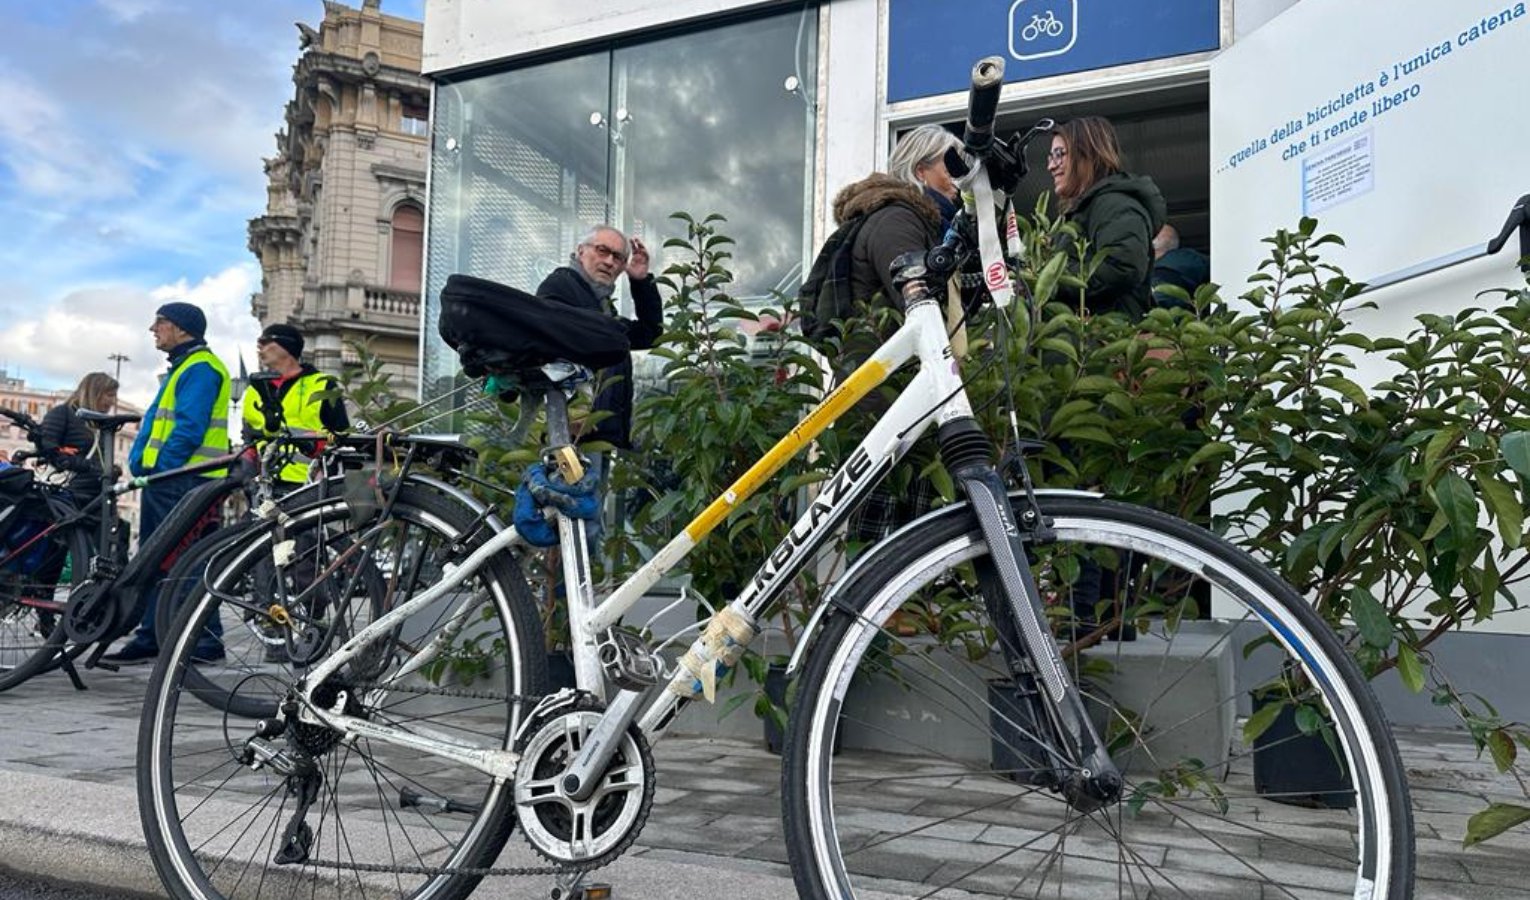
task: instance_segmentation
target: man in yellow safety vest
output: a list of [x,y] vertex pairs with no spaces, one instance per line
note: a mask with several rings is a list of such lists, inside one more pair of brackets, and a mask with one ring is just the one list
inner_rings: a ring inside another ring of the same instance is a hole
[[[167,353],[169,368],[146,414],[128,458],[129,471],[136,476],[160,475],[184,467],[206,462],[229,452],[228,416],[231,386],[227,369],[205,342],[206,316],[199,307],[182,301],[161,305],[150,328],[157,349]],[[139,538],[141,547],[167,517],[178,501],[207,478],[222,477],[225,468],[195,473],[174,475],[145,485],[141,496]],[[147,606],[140,625],[126,644],[103,659],[118,664],[143,663],[158,655],[158,639],[153,626],[159,584],[147,589]],[[197,644],[196,657],[199,661],[215,661],[224,657],[221,623],[215,619]],[[210,516],[193,537],[216,527],[216,519]]]
[[[299,330],[291,325],[274,324],[267,327],[256,341],[259,359],[268,376],[251,382],[242,399],[243,438],[246,444],[258,444],[273,435],[282,424],[295,433],[315,433],[338,434],[349,430],[349,419],[335,379],[300,361],[305,341]],[[283,466],[278,475],[280,481],[289,486],[303,483],[308,478],[306,459],[294,459]]]

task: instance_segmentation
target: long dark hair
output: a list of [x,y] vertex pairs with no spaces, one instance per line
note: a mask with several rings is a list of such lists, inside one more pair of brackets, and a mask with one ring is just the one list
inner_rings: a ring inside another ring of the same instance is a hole
[[1052,133],[1062,138],[1069,157],[1073,189],[1070,196],[1063,198],[1065,208],[1071,208],[1076,199],[1102,178],[1122,171],[1122,156],[1113,126],[1106,118],[1095,116],[1087,116],[1058,124]]

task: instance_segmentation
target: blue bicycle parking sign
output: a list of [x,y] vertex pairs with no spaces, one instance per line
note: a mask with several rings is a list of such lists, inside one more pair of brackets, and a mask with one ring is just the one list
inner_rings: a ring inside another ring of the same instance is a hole
[[1016,0],[1010,8],[1009,25],[1009,53],[1015,60],[1029,60],[1061,55],[1072,49],[1078,38],[1078,17],[1077,0]]
[[1005,82],[1017,82],[1219,49],[1220,41],[1221,0],[925,0],[889,0],[887,99],[892,102],[967,90],[973,60],[1000,54],[1010,61],[1005,73]]

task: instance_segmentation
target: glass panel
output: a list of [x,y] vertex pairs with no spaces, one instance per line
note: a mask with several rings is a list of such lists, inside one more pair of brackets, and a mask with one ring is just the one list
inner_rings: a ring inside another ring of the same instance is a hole
[[791,292],[800,281],[810,228],[816,58],[816,8],[806,9],[536,66],[441,84],[436,89],[431,165],[423,389],[428,397],[450,388],[457,361],[436,335],[440,290],[449,273],[462,272],[533,290],[551,269],[566,262],[576,239],[590,225],[607,220],[645,239],[663,269],[663,240],[681,233],[668,218],[673,211],[727,216],[725,231],[737,240],[735,294],[764,300],[773,289]]
[[550,270],[565,262],[582,226],[608,218],[608,130],[592,124],[592,114],[606,120],[610,79],[609,54],[605,52],[437,86],[431,162],[430,216],[422,391],[429,397],[449,389],[458,361],[436,334],[440,291],[450,273],[465,273],[533,291]]
[[765,298],[772,289],[791,291],[800,283],[812,186],[816,49],[816,9],[809,7],[789,14],[748,21],[616,50],[613,59],[613,184],[618,185],[617,218],[627,229],[643,236],[663,269],[662,242],[685,233],[668,216],[678,210],[700,217],[719,212],[729,220],[721,229],[737,241],[733,263],[736,296]]

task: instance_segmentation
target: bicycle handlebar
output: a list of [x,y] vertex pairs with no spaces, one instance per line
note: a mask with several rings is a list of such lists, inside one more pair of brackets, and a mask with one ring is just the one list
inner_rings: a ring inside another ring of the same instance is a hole
[[23,412],[0,407],[0,414],[28,433],[29,437],[40,429],[39,423]]
[[964,140],[966,150],[977,155],[985,155],[993,141],[993,128],[1005,67],[1005,60],[997,55],[980,59],[973,67]]

